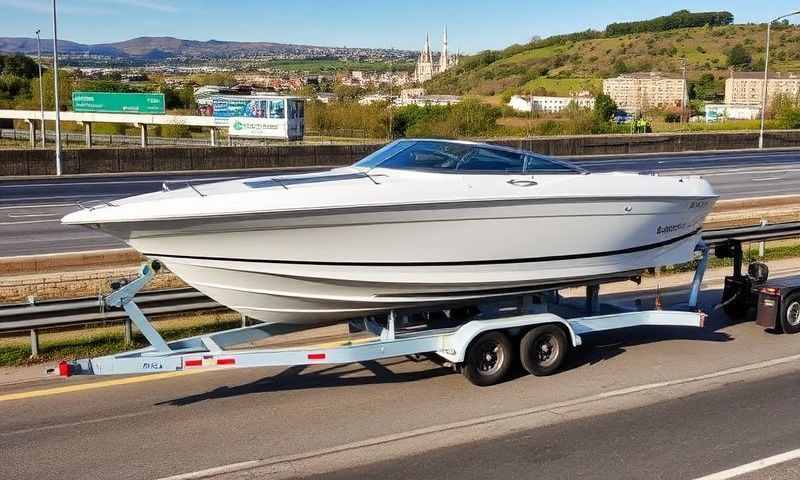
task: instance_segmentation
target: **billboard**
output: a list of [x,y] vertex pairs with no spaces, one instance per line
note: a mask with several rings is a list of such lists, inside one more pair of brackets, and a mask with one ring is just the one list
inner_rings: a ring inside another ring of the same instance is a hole
[[212,113],[214,118],[227,123],[229,135],[241,137],[250,137],[284,139],[288,138],[289,123],[286,113],[287,99],[282,97],[252,96],[214,96],[212,100]]
[[165,102],[164,95],[160,93],[127,93],[105,92],[72,92],[73,111],[91,113],[122,113],[145,114],[165,114]]
[[243,137],[275,138],[288,139],[287,122],[284,120],[279,120],[264,118],[235,117],[229,119],[229,135]]
[[218,96],[212,98],[213,116],[223,118],[260,118],[285,119],[285,99],[279,98],[250,97],[246,96],[238,97]]

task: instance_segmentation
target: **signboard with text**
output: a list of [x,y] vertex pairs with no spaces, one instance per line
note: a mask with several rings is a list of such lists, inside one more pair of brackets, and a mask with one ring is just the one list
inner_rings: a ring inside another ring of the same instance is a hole
[[229,118],[229,135],[233,136],[246,137],[275,138],[284,139],[288,136],[286,120],[262,118],[239,117]]
[[160,93],[127,93],[105,92],[72,92],[73,111],[89,113],[121,113],[144,114],[165,114],[165,102],[164,95]]

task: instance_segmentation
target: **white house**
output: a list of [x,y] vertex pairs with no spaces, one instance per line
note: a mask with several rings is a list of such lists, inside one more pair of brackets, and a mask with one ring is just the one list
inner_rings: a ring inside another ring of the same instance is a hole
[[556,113],[565,109],[569,104],[574,102],[578,107],[583,108],[593,109],[595,104],[595,99],[589,92],[581,92],[575,95],[566,97],[550,96],[533,96],[513,95],[508,105],[515,110],[523,112],[531,112],[531,110],[539,112]]
[[705,109],[705,118],[706,122],[713,122],[726,120],[754,120],[760,118],[761,112],[761,105],[720,104],[706,104]]

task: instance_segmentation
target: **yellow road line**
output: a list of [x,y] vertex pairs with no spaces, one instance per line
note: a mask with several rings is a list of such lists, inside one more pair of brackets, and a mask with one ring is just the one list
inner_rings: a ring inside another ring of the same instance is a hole
[[194,370],[171,372],[156,374],[152,374],[87,383],[52,388],[0,395],[0,402],[32,398],[99,389],[113,386],[133,384],[166,379],[206,371],[207,369]]

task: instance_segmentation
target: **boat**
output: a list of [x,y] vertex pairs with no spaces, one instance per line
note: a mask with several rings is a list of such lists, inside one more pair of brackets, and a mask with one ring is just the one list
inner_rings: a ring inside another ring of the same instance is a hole
[[689,261],[700,239],[701,226],[718,198],[708,181],[698,177],[674,177],[632,173],[590,173],[574,165],[526,151],[474,142],[424,139],[401,139],[384,146],[351,166],[321,172],[242,179],[207,184],[187,183],[178,188],[165,184],[163,191],[107,202],[71,213],[62,219],[63,224],[87,226],[117,237],[148,257],[159,260],[184,281],[220,303],[247,316],[267,323],[318,324],[377,314],[394,309],[465,302],[476,299],[550,289],[612,276],[634,276],[649,268]]

